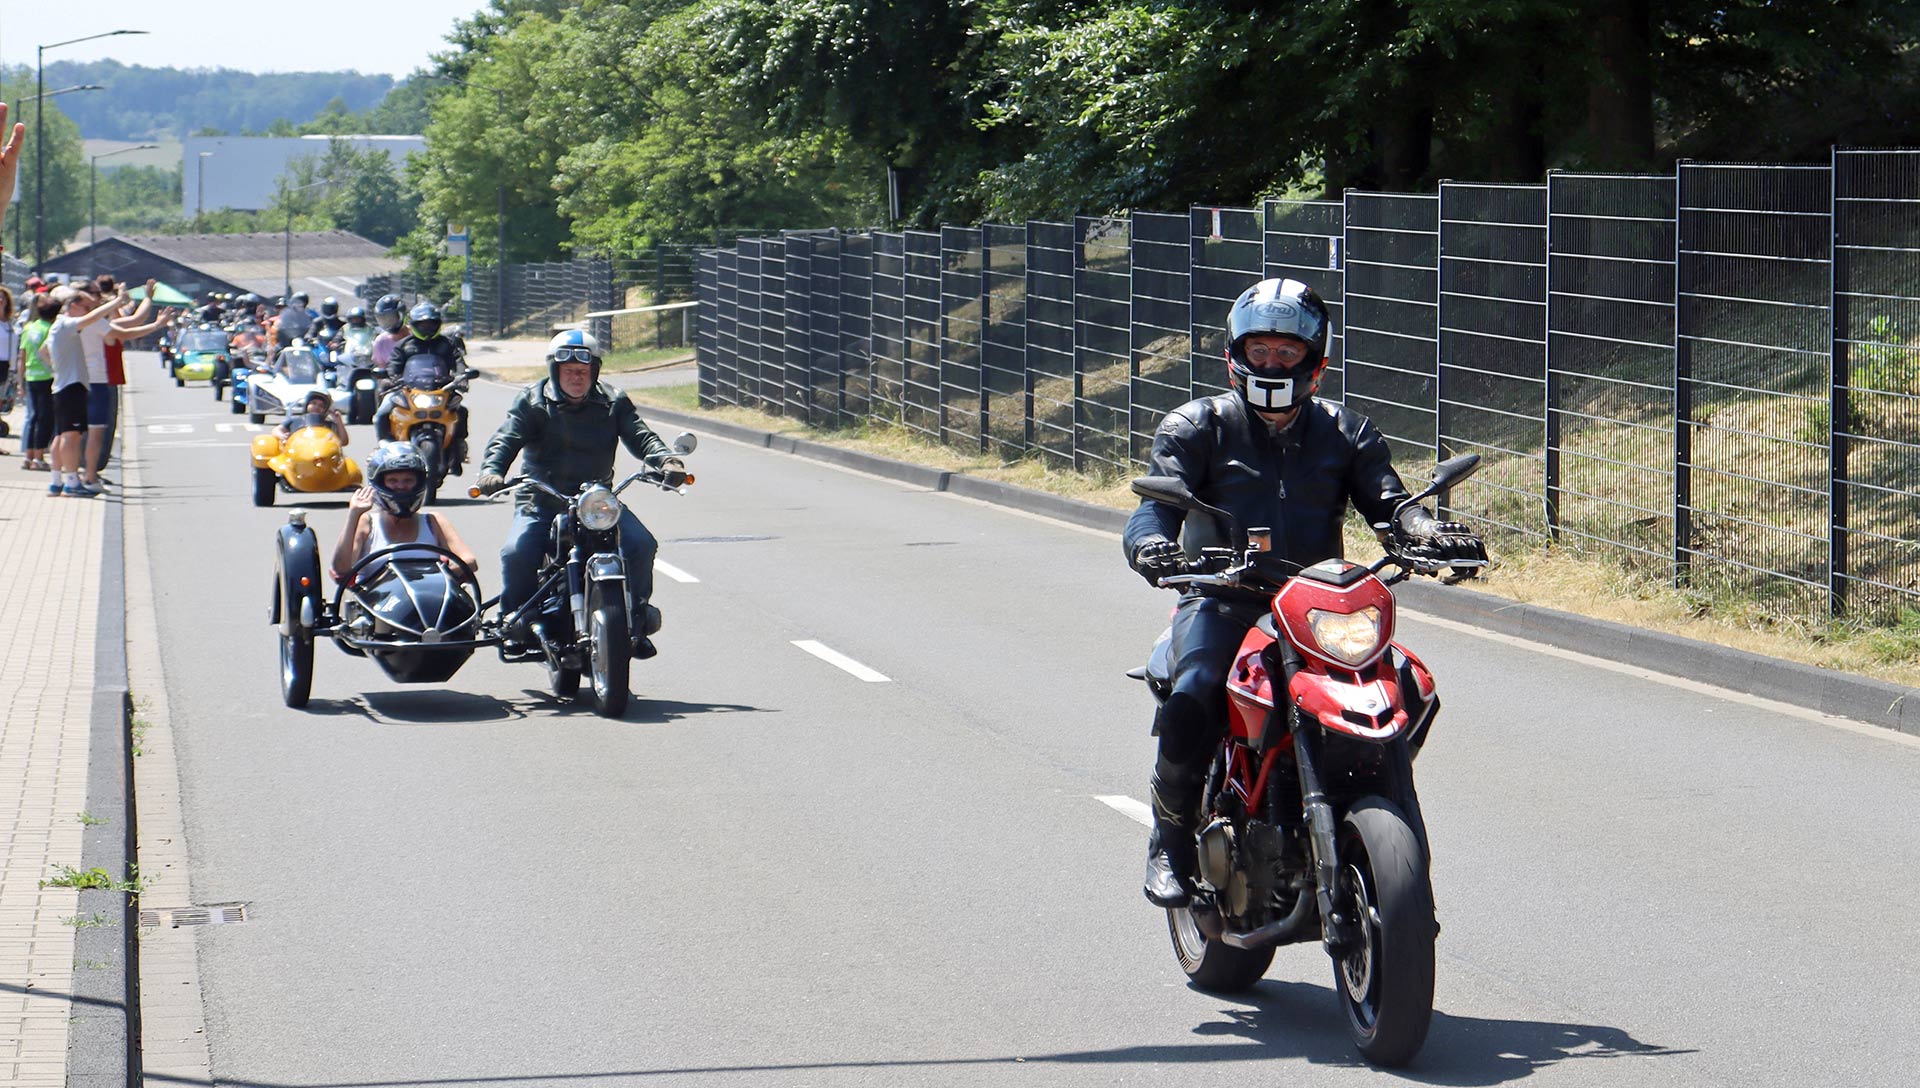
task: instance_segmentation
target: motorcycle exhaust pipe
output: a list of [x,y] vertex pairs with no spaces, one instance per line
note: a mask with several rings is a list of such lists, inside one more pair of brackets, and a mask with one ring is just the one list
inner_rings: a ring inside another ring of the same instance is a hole
[[1314,900],[1312,889],[1303,889],[1298,893],[1294,906],[1285,917],[1250,931],[1224,931],[1219,939],[1229,946],[1241,949],[1255,949],[1285,943],[1292,943],[1302,938],[1300,932],[1307,929],[1312,913],[1311,907]]

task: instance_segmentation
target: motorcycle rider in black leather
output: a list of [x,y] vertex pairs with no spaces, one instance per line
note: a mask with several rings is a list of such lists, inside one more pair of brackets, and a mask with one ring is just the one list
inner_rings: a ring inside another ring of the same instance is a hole
[[[1372,526],[1389,520],[1395,506],[1410,495],[1392,466],[1386,439],[1370,420],[1343,405],[1313,399],[1325,367],[1330,323],[1327,307],[1311,288],[1295,280],[1268,279],[1240,294],[1227,315],[1229,392],[1189,402],[1166,415],[1152,441],[1150,475],[1177,477],[1197,498],[1234,515],[1244,528],[1270,528],[1273,548],[1261,561],[1275,583],[1297,568],[1343,555],[1341,526],[1349,502]],[[1227,725],[1225,677],[1247,632],[1270,608],[1270,594],[1222,587],[1194,587],[1182,596],[1172,622],[1172,692],[1157,715],[1158,755],[1150,786],[1154,816],[1144,888],[1147,899],[1160,906],[1186,906],[1194,889],[1198,810],[1212,752]],[[1227,545],[1226,531],[1211,518],[1145,499],[1128,521],[1123,540],[1129,564],[1149,581],[1184,572],[1200,548]],[[1485,547],[1466,527],[1416,507],[1404,512],[1396,531],[1438,557],[1484,561]]]

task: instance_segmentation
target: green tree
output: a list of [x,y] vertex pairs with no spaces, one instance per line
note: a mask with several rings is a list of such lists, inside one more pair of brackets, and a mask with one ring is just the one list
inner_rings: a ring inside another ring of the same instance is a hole
[[[12,244],[16,254],[31,261],[40,259],[34,252],[37,208],[44,217],[38,228],[48,258],[63,251],[71,239],[84,231],[87,221],[87,165],[78,128],[62,110],[60,97],[32,101],[35,92],[33,80],[0,82],[0,93],[10,104],[19,103],[19,110],[10,116],[26,125],[17,180],[17,192],[11,208]],[[44,129],[44,159],[40,135]],[[44,201],[40,196],[44,179]],[[44,118],[37,115],[44,106]]]

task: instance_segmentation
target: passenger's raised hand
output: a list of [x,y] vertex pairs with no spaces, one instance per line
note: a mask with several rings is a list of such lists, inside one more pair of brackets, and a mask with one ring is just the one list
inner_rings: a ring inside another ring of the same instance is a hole
[[368,486],[363,486],[355,490],[349,501],[348,512],[350,517],[358,517],[363,515],[373,508],[375,500],[374,490]]

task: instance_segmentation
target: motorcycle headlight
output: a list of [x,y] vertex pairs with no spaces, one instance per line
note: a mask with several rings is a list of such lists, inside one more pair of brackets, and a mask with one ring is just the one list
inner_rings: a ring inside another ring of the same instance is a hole
[[411,396],[412,406],[416,409],[427,410],[440,408],[444,402],[444,396],[439,394],[416,393]]
[[578,502],[578,515],[583,526],[591,531],[602,532],[612,529],[620,520],[621,506],[609,487],[595,485],[583,493]]
[[1311,632],[1320,649],[1336,659],[1357,667],[1375,654],[1380,644],[1380,608],[1371,606],[1354,613],[1338,613],[1315,609],[1308,610],[1307,617]]

